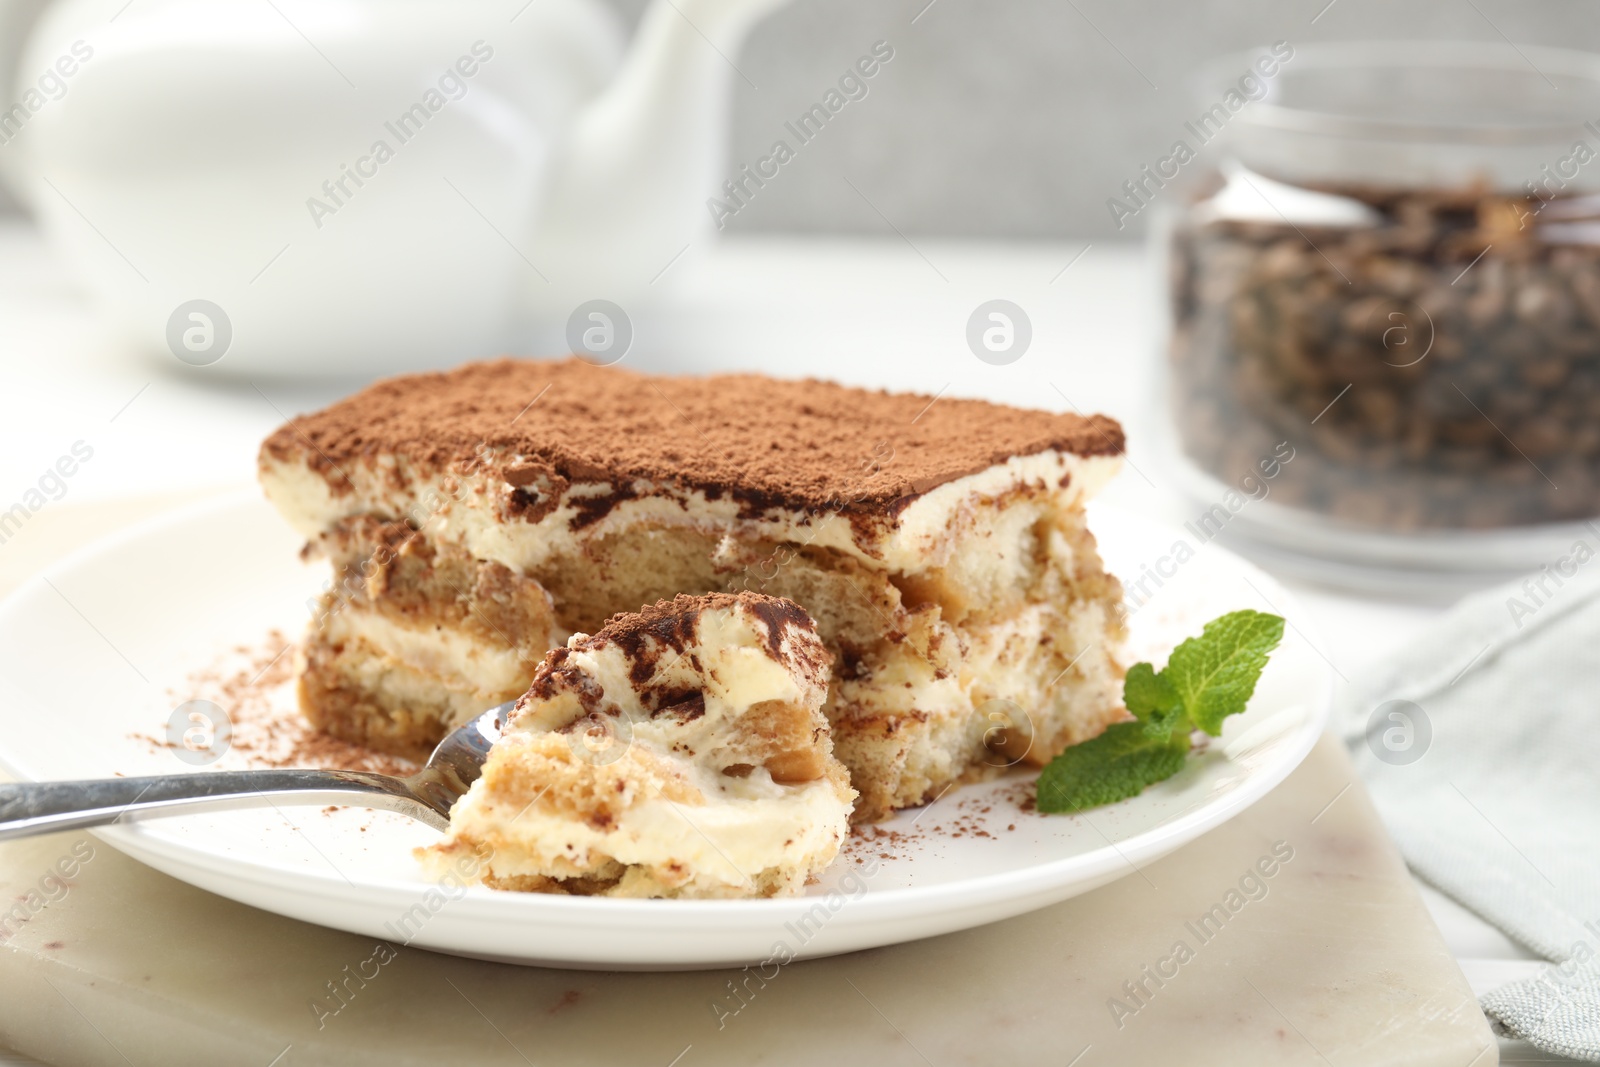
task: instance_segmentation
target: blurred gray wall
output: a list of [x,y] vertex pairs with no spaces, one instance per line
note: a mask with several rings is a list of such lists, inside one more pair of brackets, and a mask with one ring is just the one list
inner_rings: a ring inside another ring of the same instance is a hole
[[[1296,45],[1345,39],[1472,39],[1600,50],[1600,7],[1591,0],[1448,0],[1068,0],[795,0],[757,28],[737,62],[729,171],[765,156],[788,122],[819,101],[853,63],[881,39],[893,45],[895,56],[868,84],[867,97],[851,103],[727,224],[729,232],[893,233],[974,237],[1093,237],[1117,234],[1104,203],[1142,165],[1165,153],[1194,107],[1192,84],[1198,66],[1219,55],[1282,39]],[[610,0],[631,26],[648,0]],[[1137,234],[1137,219],[1120,236]]]
[[[1282,39],[1297,45],[1349,39],[1464,39],[1600,50],[1600,6],[1589,0],[1333,0],[1095,0],[932,0],[795,0],[758,27],[736,64],[754,86],[737,76],[730,169],[766,154],[785,123],[819,100],[851,63],[879,39],[892,43],[896,56],[870,83],[867,97],[851,103],[727,224],[729,232],[773,231],[892,233],[890,224],[908,234],[1023,237],[1090,237],[1116,234],[1104,202],[1142,165],[1165,153],[1194,109],[1192,86],[1197,67],[1219,55]],[[612,0],[631,20],[645,0]]]

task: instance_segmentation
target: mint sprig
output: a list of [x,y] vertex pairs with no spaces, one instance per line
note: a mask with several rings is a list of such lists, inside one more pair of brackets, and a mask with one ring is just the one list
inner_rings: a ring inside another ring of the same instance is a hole
[[1169,778],[1181,769],[1191,746],[1190,736],[1196,728],[1212,736],[1220,735],[1224,718],[1244,710],[1272,650],[1282,641],[1283,617],[1244,609],[1206,623],[1200,636],[1188,639],[1174,649],[1165,668],[1158,672],[1150,663],[1137,663],[1126,673],[1123,701],[1136,721],[1113,724],[1095,738],[1066,749],[1043,769],[1036,786],[1036,806],[1043,813],[1071,813],[1137,796],[1146,786]]

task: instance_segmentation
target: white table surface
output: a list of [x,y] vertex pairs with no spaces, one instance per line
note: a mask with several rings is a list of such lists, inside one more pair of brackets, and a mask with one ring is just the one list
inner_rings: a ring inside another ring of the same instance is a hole
[[[1106,495],[1116,505],[1182,522],[1194,508],[1171,486],[1141,443],[1151,419],[1157,289],[1138,246],[1082,243],[990,244],[925,241],[768,238],[726,242],[683,279],[673,310],[639,318],[628,365],[655,370],[757,369],[788,377],[829,376],[857,384],[972,396],[1059,410],[1101,411],[1119,418],[1128,430],[1132,465]],[[69,482],[64,500],[97,501],[206,487],[227,488],[252,481],[256,446],[285,416],[319,407],[375,376],[370,372],[322,382],[227,378],[225,363],[207,370],[124,351],[100,328],[84,294],[27,223],[0,223],[0,512],[11,505],[77,440],[91,444],[95,454]],[[1319,625],[1323,653],[1347,677],[1434,617],[1440,608],[1353,596],[1289,581]],[[1424,896],[1474,990],[1480,992],[1539,968],[1529,953],[1424,885]],[[978,304],[993,297],[1013,300],[1031,316],[1034,334],[1030,351],[1015,364],[998,368],[977,360],[965,346],[965,321]]]

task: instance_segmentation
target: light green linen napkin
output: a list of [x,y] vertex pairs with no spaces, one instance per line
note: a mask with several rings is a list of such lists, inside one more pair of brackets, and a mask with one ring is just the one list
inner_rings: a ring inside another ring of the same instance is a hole
[[1540,976],[1495,989],[1481,999],[1484,1010],[1502,1031],[1553,1053],[1600,1063],[1600,557],[1586,540],[1527,581],[1472,595],[1409,647],[1396,651],[1356,684],[1343,709],[1343,726],[1360,770],[1390,830],[1414,872],[1552,963]]

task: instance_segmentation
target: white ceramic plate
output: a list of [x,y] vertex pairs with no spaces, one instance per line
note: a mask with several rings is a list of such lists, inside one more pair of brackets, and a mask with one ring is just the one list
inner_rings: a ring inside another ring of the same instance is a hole
[[[1178,775],[1131,800],[1078,816],[1040,816],[1018,806],[1030,790],[1026,775],[952,790],[928,808],[900,813],[874,841],[856,841],[823,881],[802,898],[758,901],[627,901],[520,894],[477,888],[441,892],[424,878],[410,854],[435,831],[390,813],[288,807],[158,818],[96,831],[121,851],[184,881],[250,905],[318,924],[457,954],[504,961],[605,969],[696,968],[825,955],[906,941],[993,922],[1072,897],[1122,877],[1236,815],[1286,778],[1324,729],[1331,671],[1307,638],[1309,626],[1287,594],[1266,575],[1214,545],[1199,545],[1191,533],[1102,509],[1091,520],[1109,568],[1135,583],[1144,574],[1147,599],[1131,617],[1133,654],[1157,657],[1218,613],[1246,606],[1285,613],[1291,623],[1247,713],[1228,719],[1226,734]],[[231,646],[260,643],[273,626],[298,635],[326,571],[297,561],[298,541],[263,501],[241,494],[144,524],[75,555],[0,604],[0,763],[21,779],[60,779],[194,771],[172,753],[140,738],[163,734],[169,713],[191,695],[189,677]],[[1197,554],[1177,564],[1180,540]],[[243,766],[236,751],[216,766]]]

